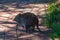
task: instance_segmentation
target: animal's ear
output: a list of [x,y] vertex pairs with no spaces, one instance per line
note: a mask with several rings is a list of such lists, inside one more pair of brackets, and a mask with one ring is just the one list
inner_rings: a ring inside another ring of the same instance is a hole
[[21,14],[20,13],[15,16],[14,21],[15,21],[20,18]]

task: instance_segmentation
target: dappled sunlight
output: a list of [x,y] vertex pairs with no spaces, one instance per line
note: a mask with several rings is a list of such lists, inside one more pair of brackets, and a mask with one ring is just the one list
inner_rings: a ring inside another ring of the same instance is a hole
[[5,27],[1,25],[0,28],[0,32],[9,31],[11,29],[6,27]]
[[2,16],[9,17],[11,15],[9,14],[2,14]]
[[[18,27],[18,29],[16,29],[16,25],[17,23],[13,20],[16,17],[16,15],[18,15],[20,13],[21,14],[25,13],[25,12],[31,12],[34,13],[35,15],[37,15],[38,18],[39,18],[39,25],[38,25],[41,30],[41,31],[46,31],[49,30],[47,29],[48,28],[43,25],[42,20],[43,20],[42,16],[44,14],[46,9],[47,9],[48,3],[47,4],[44,2],[37,3],[35,4],[35,3],[33,3],[32,2],[30,3],[29,1],[28,3],[25,2],[25,3],[24,2],[20,2],[18,0],[16,0],[12,2],[8,0],[8,1],[6,1],[0,4],[0,33],[2,33],[0,34],[1,36],[4,35],[5,36],[5,40],[17,40],[17,35],[19,40],[50,40],[49,36],[47,35],[47,31],[46,34],[42,32],[40,32],[36,30],[36,31],[32,33],[32,34],[26,33],[26,31],[25,31],[27,29],[23,28],[21,25],[17,26]],[[4,37],[2,37],[3,39]],[[1,35],[1,34],[3,34]],[[1,37],[0,38],[1,39]],[[41,16],[41,17],[40,16]]]
[[45,26],[46,27],[42,26],[39,26],[41,30],[41,31],[45,31],[50,30]]
[[[27,39],[27,38],[30,38],[30,39],[35,40],[34,38],[35,38],[35,35],[34,34],[28,34],[28,33],[26,33],[25,29],[23,27],[21,27],[19,25],[18,30],[16,30],[16,22],[12,20],[15,18],[15,16],[18,14],[21,13],[21,14],[25,12],[32,12],[37,15],[38,13],[41,14],[41,13],[39,13],[39,10],[43,10],[38,8],[36,8],[31,6],[33,8],[17,9],[17,8],[8,7],[8,10],[11,10],[11,11],[6,11],[5,13],[4,11],[0,12],[0,32],[5,32],[5,40],[11,40],[12,39],[12,40],[16,40],[16,38],[18,34],[18,39],[22,39],[22,40],[26,38]],[[36,37],[37,39],[40,39],[40,37],[38,38],[38,36]],[[17,31],[17,34],[16,34],[16,31]],[[29,7],[28,5],[27,7]],[[37,5],[36,5],[37,6]],[[37,11],[38,11],[38,12]],[[41,20],[40,20],[41,21]],[[37,33],[38,34],[38,33]],[[33,38],[32,38],[33,37]]]

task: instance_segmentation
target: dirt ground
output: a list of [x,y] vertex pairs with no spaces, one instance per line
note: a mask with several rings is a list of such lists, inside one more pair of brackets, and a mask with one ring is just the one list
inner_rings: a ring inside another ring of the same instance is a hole
[[[14,21],[13,20],[15,16],[19,13],[21,13],[21,12],[17,10],[24,10],[22,11],[26,10],[25,13],[27,10],[29,11],[31,11],[32,12],[31,10],[28,10],[27,8],[25,9],[16,9],[16,10],[11,12],[11,11],[6,12],[0,11],[0,40],[51,40],[49,36],[48,37],[48,32],[50,31],[47,31],[48,29],[42,25],[39,26],[42,31],[46,31],[44,32],[40,32],[36,30],[36,31],[31,34],[25,32],[25,29],[19,26],[17,31],[17,35],[16,32],[16,22]],[[33,11],[33,13],[36,13],[36,15],[40,15],[44,14],[45,13],[41,11],[45,9],[43,8],[41,9],[35,8],[32,9]],[[39,19],[40,23],[39,21],[40,24],[42,20],[40,17]],[[13,10],[15,8],[11,8],[8,10]],[[37,11],[40,10],[40,13],[35,12]],[[39,5],[43,7],[45,6],[41,5]],[[56,40],[58,40],[57,38]],[[41,7],[40,6],[40,8],[41,8]],[[41,14],[41,13],[42,13],[43,14]],[[17,38],[17,36],[18,36],[18,37]]]

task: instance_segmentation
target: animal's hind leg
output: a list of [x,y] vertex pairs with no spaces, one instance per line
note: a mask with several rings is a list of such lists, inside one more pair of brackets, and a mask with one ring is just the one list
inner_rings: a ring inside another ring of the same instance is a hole
[[29,25],[27,26],[26,27],[26,32],[31,33],[32,33],[32,27],[33,26]]
[[36,27],[37,25],[37,29],[41,32],[40,28],[39,27],[37,23]]
[[29,30],[28,26],[25,26],[26,30],[26,32],[30,32],[27,30]]
[[32,31],[35,31],[35,25],[32,26]]

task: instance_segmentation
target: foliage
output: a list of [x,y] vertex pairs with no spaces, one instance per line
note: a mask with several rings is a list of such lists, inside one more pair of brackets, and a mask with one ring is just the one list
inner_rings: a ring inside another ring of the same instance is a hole
[[[54,36],[58,37],[60,40],[60,3],[53,3],[49,5],[46,12],[45,16],[44,23],[47,27],[52,29],[54,32]],[[52,34],[49,34],[52,39],[55,40],[52,38],[54,37],[50,35]]]

